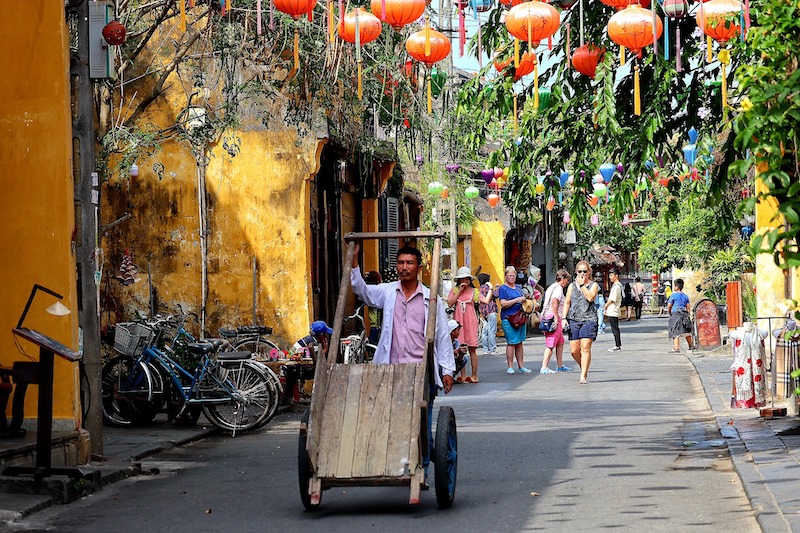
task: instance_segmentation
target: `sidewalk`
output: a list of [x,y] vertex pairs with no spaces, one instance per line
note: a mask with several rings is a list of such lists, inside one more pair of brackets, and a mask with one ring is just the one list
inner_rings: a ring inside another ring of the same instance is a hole
[[733,359],[729,346],[706,354],[700,352],[687,356],[697,371],[721,433],[726,438],[734,467],[739,475],[763,532],[789,531],[800,532],[800,435],[780,435],[782,431],[800,426],[800,420],[796,417],[781,417],[769,420],[760,417],[757,409],[730,409],[732,378],[730,367]]

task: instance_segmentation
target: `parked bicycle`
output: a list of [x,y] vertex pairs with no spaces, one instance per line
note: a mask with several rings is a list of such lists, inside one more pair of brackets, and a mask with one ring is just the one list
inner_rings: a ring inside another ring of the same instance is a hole
[[267,326],[255,325],[248,325],[246,326],[240,326],[235,329],[222,327],[219,330],[220,337],[230,342],[234,350],[239,351],[247,351],[253,354],[255,361],[265,361],[269,359],[270,353],[274,350],[280,351],[280,348],[265,336],[272,334],[272,328]]
[[377,346],[368,342],[368,335],[363,317],[363,312],[365,304],[358,306],[354,313],[344,319],[343,328],[345,332],[352,332],[341,340],[339,344],[339,352],[341,354],[341,362],[348,364],[369,362],[373,359]]
[[192,373],[167,354],[169,350],[156,348],[169,319],[157,318],[146,323],[118,323],[114,349],[122,353],[104,365],[102,373],[102,402],[104,417],[111,425],[126,426],[150,422],[165,401],[165,383],[169,384],[184,402],[181,411],[199,405],[209,421],[218,427],[233,432],[258,428],[268,422],[275,414],[279,397],[279,390],[266,367],[252,360],[249,351],[217,352],[225,341],[188,343],[185,348],[200,360]]

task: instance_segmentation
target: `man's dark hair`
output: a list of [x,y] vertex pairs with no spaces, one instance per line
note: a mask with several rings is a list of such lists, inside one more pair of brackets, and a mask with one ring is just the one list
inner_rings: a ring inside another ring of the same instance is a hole
[[636,276],[635,278],[635,282],[641,282],[641,278],[640,276]]
[[479,284],[482,286],[490,280],[490,276],[488,274],[484,273],[479,273],[477,277],[478,277]]
[[683,290],[684,286],[684,281],[681,279],[676,279],[674,282],[674,286],[679,290]]
[[612,269],[609,269],[608,274],[614,274],[618,276],[619,274],[618,269],[614,268],[610,268]]
[[417,249],[413,247],[404,247],[399,249],[397,253],[397,257],[404,255],[412,255],[416,258],[418,266],[422,264],[422,256],[421,252]]

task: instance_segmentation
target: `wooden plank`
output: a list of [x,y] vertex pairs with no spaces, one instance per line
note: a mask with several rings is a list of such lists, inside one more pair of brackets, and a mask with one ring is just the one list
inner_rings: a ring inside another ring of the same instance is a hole
[[362,240],[399,238],[408,239],[431,238],[441,238],[445,236],[444,231],[398,231],[394,232],[375,232],[347,233],[344,237],[345,241]]
[[363,371],[366,365],[359,364],[357,365],[341,365],[349,371],[343,420],[341,431],[338,461],[335,478],[351,478],[355,453],[356,453],[355,443],[359,414]]
[[426,386],[426,368],[424,363],[421,363],[412,365],[415,371],[413,377],[413,400],[411,410],[411,417],[409,431],[409,462],[412,474],[414,471],[414,467],[422,465],[422,449],[423,441],[420,437],[420,433],[423,426],[427,432],[427,419],[423,423],[422,416],[423,411],[421,408],[425,401],[424,387]]
[[321,424],[318,428],[320,437],[318,448],[317,476],[322,478],[333,477],[336,471],[339,454],[340,437],[344,412],[348,378],[348,368],[344,365],[334,365],[331,370],[330,378],[320,416]]
[[361,407],[357,432],[353,472],[353,477],[365,477],[382,476],[386,470],[386,459],[389,430],[389,420],[393,387],[394,365],[368,365],[362,380]]
[[393,477],[403,476],[409,474],[409,441],[411,437],[409,430],[411,425],[414,385],[415,364],[400,364],[395,367],[393,379],[393,389],[391,399],[391,410],[389,420],[389,430],[387,448],[386,468],[385,475]]

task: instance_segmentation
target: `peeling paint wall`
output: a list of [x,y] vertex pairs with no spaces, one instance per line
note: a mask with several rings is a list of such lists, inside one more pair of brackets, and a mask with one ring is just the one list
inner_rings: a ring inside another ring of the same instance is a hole
[[[44,309],[56,300],[45,293],[38,292],[24,325],[50,336],[73,349],[77,349],[77,303],[75,263],[71,242],[75,226],[70,105],[68,30],[65,21],[64,3],[41,0],[28,0],[24,2],[0,2],[0,47],[4,51],[0,60],[5,81],[0,85],[0,120],[5,140],[0,146],[0,178],[3,192],[0,196],[0,245],[4,258],[0,265],[3,299],[0,308],[0,366],[10,367],[13,361],[28,361],[27,357],[18,351],[10,331],[17,324],[33,285],[37,283],[63,295],[62,303],[73,311],[69,316],[57,317],[46,314]],[[55,429],[78,429],[80,418],[80,407],[78,397],[78,365],[55,357],[53,417]],[[38,386],[30,386],[26,395],[25,414],[28,419],[36,418]],[[38,360],[38,348],[26,342],[21,342],[22,350],[34,360]]]

